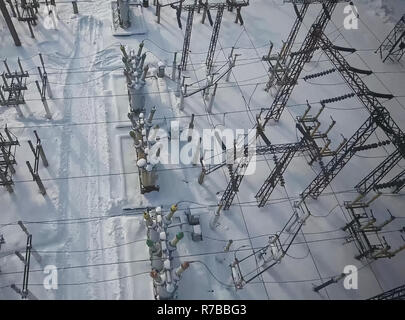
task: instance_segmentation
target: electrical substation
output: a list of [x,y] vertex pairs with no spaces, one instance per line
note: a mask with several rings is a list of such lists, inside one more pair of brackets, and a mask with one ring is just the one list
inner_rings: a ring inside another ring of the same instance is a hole
[[[242,300],[255,299],[384,300],[405,299],[405,90],[405,5],[393,1],[381,8],[377,1],[319,0],[72,0],[0,0],[1,67],[0,97],[0,299],[59,299]],[[44,288],[44,270],[57,270],[59,289]]]

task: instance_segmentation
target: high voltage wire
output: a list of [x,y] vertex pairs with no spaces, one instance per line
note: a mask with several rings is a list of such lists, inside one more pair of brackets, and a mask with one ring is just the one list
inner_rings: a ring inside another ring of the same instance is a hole
[[[115,265],[131,264],[134,263],[149,262],[155,259],[157,260],[161,258],[147,258],[143,259],[138,259],[119,261],[108,262],[89,264],[57,267],[59,271],[61,271],[74,269],[78,269],[100,267]],[[221,251],[205,252],[199,253],[195,253],[180,255],[176,256],[176,258],[189,258],[193,257],[214,255],[231,253],[235,252],[246,251],[250,251],[258,249],[263,249],[263,246],[259,247],[249,248],[240,248],[233,250],[232,249],[227,252]],[[300,245],[310,243],[316,243],[346,239],[347,237],[339,237],[320,239],[314,240],[293,242],[292,245]],[[21,271],[17,271],[5,272],[0,273],[0,277],[13,275],[25,273],[22,269]],[[31,269],[29,273],[43,272],[43,269]],[[389,233],[398,232],[402,230],[392,230],[390,231],[383,231],[383,233]]]
[[[113,246],[92,249],[74,250],[41,250],[36,249],[36,252],[44,254],[74,254],[85,253],[110,250],[141,242],[146,242],[147,238],[138,239],[131,241],[117,244]],[[276,235],[276,233],[268,233],[266,234],[261,234],[247,237],[243,238],[232,239],[233,242],[237,242],[250,240],[269,236]],[[341,228],[333,230],[328,230],[316,232],[304,232],[305,235],[317,235],[330,233],[334,233],[339,231],[342,232]],[[223,242],[228,242],[229,240],[214,238],[208,236],[204,236],[204,238],[212,241]],[[7,254],[7,253],[1,256],[0,255],[0,259],[12,255],[14,255],[14,251]],[[395,232],[400,230],[391,230],[388,232]],[[192,231],[183,231],[186,233],[192,233]],[[287,233],[286,231],[281,233]],[[22,250],[23,248],[19,249]]]
[[[118,217],[139,215],[143,213],[148,207],[141,207],[137,208],[122,209],[127,212],[116,212],[101,216],[83,217],[79,218],[61,219],[49,220],[35,221],[31,221],[23,220],[22,222],[25,224],[53,224],[61,222],[63,224],[70,222],[78,222],[82,221],[89,222],[106,219]],[[199,204],[199,206],[179,208],[178,210],[184,210],[188,208],[193,209],[201,209],[205,208],[216,207],[217,204],[200,204],[196,202],[192,201],[187,201],[185,202]],[[17,221],[13,222],[5,223],[0,224],[3,227],[15,225],[16,226],[18,225]],[[256,200],[250,201],[240,202],[240,204],[251,204],[256,203]],[[161,205],[164,212],[170,209],[165,210],[164,207],[170,208],[171,204],[169,205]],[[287,198],[279,198],[273,200],[276,201],[284,200]],[[95,213],[95,210],[90,212]],[[235,203],[234,206],[238,206]]]
[[[56,70],[63,71],[67,72],[47,72],[47,76],[52,75],[73,74],[88,73],[105,72],[114,71],[123,68],[120,66],[113,69],[109,68],[101,69],[89,70],[73,71],[76,70],[83,69],[89,66],[85,66],[76,68],[58,68],[47,66],[46,65],[46,69]],[[236,66],[242,66],[256,63],[261,61],[261,58],[241,58],[236,61],[254,61],[256,62],[240,64],[237,63]],[[373,71],[373,73],[384,74],[405,74],[405,71]],[[196,62],[193,64],[198,65],[205,66],[205,62],[201,61],[202,62]],[[315,62],[328,62],[328,59],[322,59]],[[229,61],[217,61],[216,59],[215,63],[224,63]],[[37,73],[30,73],[30,75],[40,75]],[[38,67],[34,67],[26,71],[29,71],[37,68]],[[168,68],[172,68],[172,66],[165,66]],[[352,53],[346,55],[347,56],[354,54]],[[359,50],[355,49],[358,51],[363,51]]]
[[[126,172],[120,172],[100,174],[92,174],[77,176],[58,177],[50,178],[41,178],[42,181],[53,181],[68,180],[88,178],[104,177],[128,175],[136,175],[140,173],[137,171],[128,171]],[[156,172],[160,172],[173,171],[189,169],[200,169],[200,167],[196,165],[196,166],[190,165],[192,166],[186,166],[170,168],[162,168],[154,170]],[[36,181],[30,180],[14,180],[13,182],[14,184],[19,183],[31,183]],[[258,159],[260,160],[256,160],[256,162],[262,162],[267,160],[265,159]],[[298,157],[300,156],[295,156]]]
[[[102,98],[119,97],[123,97],[128,96],[128,93],[124,93],[120,94],[112,94],[102,95],[82,96],[60,97],[54,97],[50,100],[68,100],[81,99]],[[175,93],[178,91],[176,90],[167,90],[163,91],[151,91],[140,94],[132,94],[135,95],[149,95],[165,93]],[[264,84],[267,82],[260,82],[256,83],[251,83],[239,85],[242,86],[251,86],[259,84]],[[236,87],[236,85],[234,84],[228,84],[230,85],[218,86],[218,88],[227,88]],[[42,101],[41,98],[33,98],[29,99],[25,99],[26,102],[38,101]],[[191,89],[196,89],[194,88],[188,88]]]
[[[137,274],[128,275],[110,279],[98,280],[81,282],[71,283],[58,283],[58,286],[74,286],[83,285],[96,284],[108,282],[117,281],[129,278],[133,278],[141,275],[148,274],[151,272],[149,271],[143,271],[145,272],[135,273]],[[29,286],[43,286],[43,283],[39,284],[33,283],[29,283]],[[0,287],[0,289],[8,288],[11,286],[9,285],[5,286]]]
[[[67,123],[61,123],[43,124],[35,125],[13,126],[6,126],[10,129],[18,129],[41,128],[51,128],[55,127],[76,126],[97,125],[108,124],[125,123],[130,124],[130,120],[110,120],[108,121],[87,122]],[[222,112],[215,112],[211,113],[212,116],[219,115],[225,115],[230,114],[243,113],[251,111],[260,111],[269,109],[265,107],[256,107],[254,108],[250,108],[250,110],[246,110],[246,109],[230,111]],[[176,119],[191,118],[191,115],[184,115],[182,116],[154,117],[154,120],[167,120]],[[351,107],[347,108],[331,107],[326,106],[325,108],[328,109],[344,111],[364,109],[364,107]],[[300,103],[298,104],[286,105],[290,108],[301,106],[307,106],[307,103]],[[206,112],[199,114],[194,114],[195,117],[207,116]],[[318,101],[308,102],[312,105],[321,103]]]
[[[374,75],[375,77],[387,91],[389,93],[393,95],[393,96],[397,102],[401,107],[401,108],[405,110],[405,106],[400,103],[397,96],[392,94],[392,92],[387,87],[383,81],[375,74]],[[372,70],[368,64],[365,61],[359,54],[355,52],[355,53],[363,63],[369,70]],[[350,43],[343,34],[339,31],[339,32],[342,36],[345,42],[351,47],[352,47]],[[332,22],[336,29],[338,29],[338,28],[334,22],[332,20]],[[400,95],[399,97],[401,97]]]

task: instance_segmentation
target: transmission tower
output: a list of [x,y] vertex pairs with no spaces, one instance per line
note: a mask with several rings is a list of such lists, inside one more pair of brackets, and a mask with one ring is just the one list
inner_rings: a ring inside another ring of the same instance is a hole
[[405,52],[405,13],[398,22],[393,29],[375,52],[375,53],[379,52],[381,59],[385,62],[388,58],[393,62],[395,58],[398,62],[401,59]]
[[[331,0],[327,1],[322,1],[323,10],[318,16],[307,35],[301,47],[301,50],[293,55],[294,59],[290,62],[288,72],[286,72],[283,78],[283,84],[279,89],[272,105],[265,117],[263,124],[256,123],[255,130],[259,129],[256,135],[256,137],[264,135],[264,128],[266,124],[271,118],[276,119],[273,117],[279,118],[284,108],[302,70],[306,62],[312,58],[313,51],[317,48],[317,43],[318,41],[314,31],[320,32],[324,30],[338,2],[344,2],[339,0]],[[230,169],[230,180],[226,189],[220,201],[219,206],[225,210],[229,209],[238,190],[243,178],[243,174],[248,166],[251,158],[253,154],[248,153],[238,164],[234,170]],[[317,1],[308,1],[311,3],[315,3]]]
[[[244,146],[243,155],[234,170],[232,165],[228,165],[228,168],[230,176],[230,180],[220,200],[219,204],[219,208],[226,210],[230,208],[234,198],[239,190],[239,187],[243,179],[245,173],[249,165],[250,161],[254,154],[255,153],[249,152],[249,144],[246,146]],[[265,136],[262,126],[258,118],[256,125],[254,129],[256,130],[255,135],[255,140],[260,136],[262,136],[269,146],[271,142]]]
[[[325,29],[338,2],[346,2],[348,1],[330,0],[325,1],[309,1],[309,3],[322,3],[323,9],[314,22],[301,46],[299,51],[290,55],[292,58],[286,67],[286,71],[283,76],[280,87],[278,89],[273,102],[265,117],[264,127],[270,119],[278,121],[279,120],[291,94],[296,84],[305,64],[312,59],[313,53],[317,47],[317,40],[313,32],[315,29],[321,31]],[[293,34],[290,39],[294,38]],[[294,3],[298,3],[301,1],[297,1]],[[286,50],[284,54],[288,54]]]
[[403,286],[400,286],[380,294],[368,299],[369,300],[405,300],[405,285],[401,285]]
[[261,187],[257,193],[255,197],[258,202],[258,207],[262,207],[264,206],[278,183],[279,182],[283,183],[284,180],[282,175],[288,166],[295,154],[296,150],[294,147],[293,149],[286,151],[278,161],[274,156],[275,164],[276,164],[274,168]]
[[405,157],[405,136],[388,111],[380,102],[378,98],[390,98],[390,95],[380,94],[371,91],[358,74],[360,70],[352,67],[348,63],[340,52],[341,48],[334,45],[323,32],[314,31],[318,40],[318,44],[323,50],[325,54],[336,68],[371,115],[346,143],[342,149],[332,158],[325,168],[311,183],[302,193],[303,200],[309,195],[314,198],[318,197],[334,178],[348,162],[357,151],[366,141],[375,130],[379,127],[383,130],[392,143],[395,145],[402,157]]
[[192,27],[193,23],[194,11],[197,6],[197,0],[195,0],[193,5],[182,7],[186,10],[188,10],[188,14],[187,18],[186,27],[183,45],[181,63],[181,69],[182,71],[186,70],[187,63],[188,59],[189,50],[191,39]]
[[[281,86],[281,79],[282,75],[286,72],[285,68],[288,56],[290,55],[291,49],[299,32],[301,26],[305,15],[309,7],[309,3],[302,3],[302,0],[298,3],[302,4],[300,9],[298,9],[297,4],[298,1],[290,0],[286,1],[292,3],[297,16],[293,26],[285,43],[284,42],[280,53],[273,56],[271,56],[273,46],[272,42],[269,52],[267,56],[263,57],[263,60],[268,62],[270,67],[269,70],[271,74],[270,78],[266,86],[266,92],[275,84],[275,80],[277,79],[277,84]],[[272,64],[272,60],[276,60],[275,65]]]
[[[181,62],[180,66],[182,71],[186,70],[187,63],[191,38],[193,19],[195,10],[200,11],[201,7],[204,9],[202,23],[204,23],[207,14],[212,26],[210,9],[218,10],[210,43],[210,45],[206,61],[207,68],[210,71],[212,67],[213,58],[221,24],[224,8],[226,6],[239,8],[239,13],[238,17],[240,17],[240,8],[249,5],[249,1],[241,0],[236,1],[224,0],[220,2],[210,2],[206,1],[204,4],[202,0],[196,0],[191,4],[184,4],[185,0],[181,0],[176,2],[170,3],[171,7],[176,9],[179,26],[181,29],[181,23],[180,16],[182,10],[188,11],[185,34],[183,45]],[[174,5],[178,3],[178,7]]]
[[223,14],[225,6],[226,5],[223,5],[218,7],[216,18],[214,25],[210,42],[207,56],[206,61],[207,73],[210,74],[212,70],[214,57],[215,53],[215,50],[218,39]]
[[381,163],[369,174],[356,185],[355,188],[360,194],[365,195],[372,190],[375,189],[376,185],[395,167],[403,157],[399,151],[400,150],[396,150],[390,155]]
[[20,145],[17,138],[6,126],[4,129],[4,136],[0,131],[0,186],[4,186],[10,193],[14,192],[12,187],[13,183],[12,176],[15,172],[14,165],[18,164],[15,159],[15,155],[16,147]]

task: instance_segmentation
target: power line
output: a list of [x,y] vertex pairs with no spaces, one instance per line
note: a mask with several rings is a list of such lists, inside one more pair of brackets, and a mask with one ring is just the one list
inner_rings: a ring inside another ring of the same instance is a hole
[[[147,258],[143,259],[139,259],[119,261],[107,262],[100,263],[79,265],[67,266],[63,266],[58,268],[59,271],[88,268],[107,266],[137,263],[144,262],[149,262],[152,258]],[[264,247],[256,247],[252,248],[240,248],[236,250],[229,250],[228,252],[220,251],[207,252],[190,254],[180,255],[176,256],[176,258],[188,258],[200,256],[206,256],[211,255],[224,254],[234,252],[245,251],[249,251],[258,249],[262,249]],[[346,239],[346,235],[345,237],[340,237],[320,239],[314,240],[293,242],[292,245],[298,245],[310,243],[316,243]],[[0,273],[0,277],[5,276],[20,274],[25,271],[13,271],[11,272],[4,272]],[[35,269],[30,271],[30,273],[43,272],[43,269]],[[394,230],[390,231],[385,231],[382,233],[391,233],[400,231],[402,230]]]
[[[137,277],[138,276],[151,273],[149,272],[151,271],[146,271],[138,273],[132,275],[128,275],[110,279],[99,280],[82,282],[70,283],[58,283],[58,286],[74,286],[83,285],[96,284],[108,282],[117,281],[124,279]],[[43,286],[43,283],[38,284],[32,283],[28,284],[31,286]],[[0,287],[0,289],[8,288],[11,286],[9,285],[5,286]]]
[[[96,221],[106,219],[124,216],[130,216],[143,214],[147,207],[143,207],[141,208],[124,209],[123,208],[124,212],[109,212],[108,215],[104,215],[87,217],[75,218],[63,219],[28,221],[30,220],[23,220],[22,222],[25,224],[63,224],[80,223],[84,223]],[[207,204],[201,204],[191,201],[186,202],[198,204],[199,206],[179,208],[179,210],[184,210],[188,208],[193,209],[197,209],[212,208],[217,206],[217,203]],[[277,204],[285,202],[289,200],[295,200],[300,199],[299,195],[292,198],[278,198],[270,200],[275,202],[269,202],[268,205]],[[257,206],[257,200],[253,200],[249,201],[240,202],[237,204],[232,204],[232,206]],[[11,226],[15,226],[19,224],[16,221],[0,224],[0,228]],[[345,190],[334,192],[338,194],[356,193],[358,192],[353,189],[351,190]],[[324,192],[321,196],[328,196],[333,193]],[[168,209],[171,205],[162,205],[163,208],[167,207]],[[397,194],[394,196],[405,196],[401,194]],[[90,211],[93,213],[98,213],[94,211]],[[382,196],[390,196],[385,194]]]

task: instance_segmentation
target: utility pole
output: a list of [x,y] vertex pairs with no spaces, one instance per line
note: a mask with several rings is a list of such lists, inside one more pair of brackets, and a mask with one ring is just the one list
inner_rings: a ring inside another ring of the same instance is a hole
[[42,103],[43,103],[46,114],[46,118],[50,119],[52,118],[47,101],[46,96],[47,94],[51,99],[52,95],[50,88],[47,75],[45,68],[44,62],[42,56],[42,54],[39,54],[42,66],[42,72],[40,67],[38,67],[39,77],[40,75],[41,81],[41,86],[37,80],[35,81],[36,83],[37,88],[40,94]]
[[11,35],[16,46],[21,46],[21,43],[10,16],[5,4],[4,0],[0,0],[0,9],[5,20]]
[[39,300],[32,293],[28,288],[29,280],[29,275],[31,260],[31,253],[34,257],[38,263],[41,263],[41,257],[36,250],[32,247],[32,234],[29,233],[27,229],[21,221],[18,222],[23,232],[27,234],[27,241],[26,245],[25,258],[19,251],[15,251],[16,256],[23,262],[24,266],[23,280],[22,289],[19,289],[14,283],[10,286],[16,293],[20,294],[22,299]]
[[26,161],[27,166],[33,178],[33,179],[37,184],[39,188],[41,194],[44,195],[46,194],[46,190],[39,175],[38,168],[39,170],[39,158],[41,158],[44,166],[48,168],[48,162],[43,149],[41,141],[36,131],[34,129],[34,133],[37,139],[35,149],[34,147],[31,141],[32,140],[28,140],[28,143],[34,155],[34,167],[33,169],[29,161]]

